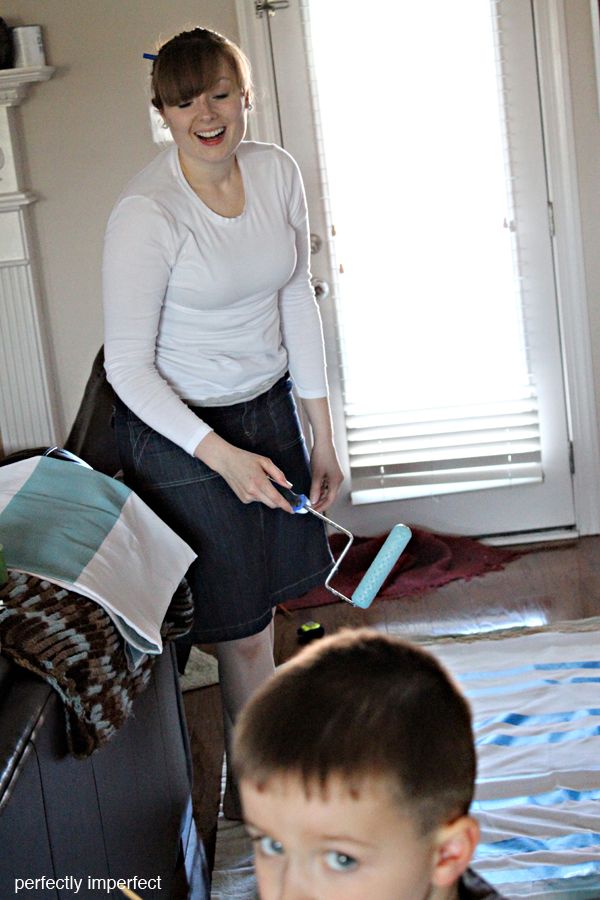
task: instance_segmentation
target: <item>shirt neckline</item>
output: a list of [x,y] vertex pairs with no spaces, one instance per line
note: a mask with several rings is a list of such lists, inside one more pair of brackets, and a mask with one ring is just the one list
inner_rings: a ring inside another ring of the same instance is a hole
[[246,176],[245,167],[242,156],[239,152],[239,148],[235,155],[239,166],[244,188],[244,195],[245,201],[244,208],[238,216],[230,217],[221,215],[210,208],[198,195],[190,185],[184,175],[179,157],[177,146],[173,146],[173,151],[177,176],[182,186],[191,196],[201,209],[208,217],[222,225],[237,223],[246,216],[249,204],[248,180]]

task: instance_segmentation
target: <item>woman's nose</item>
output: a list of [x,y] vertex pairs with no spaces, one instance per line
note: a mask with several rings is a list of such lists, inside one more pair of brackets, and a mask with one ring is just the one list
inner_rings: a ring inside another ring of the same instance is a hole
[[205,95],[201,95],[195,99],[196,112],[202,117],[205,118],[211,118],[214,113],[212,106],[209,99]]

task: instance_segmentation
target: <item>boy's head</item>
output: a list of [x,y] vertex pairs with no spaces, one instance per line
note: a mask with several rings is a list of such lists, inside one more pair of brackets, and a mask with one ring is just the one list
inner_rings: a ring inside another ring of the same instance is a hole
[[475,759],[470,712],[465,699],[433,656],[401,639],[366,630],[346,631],[312,645],[286,664],[260,689],[241,715],[236,731],[234,763],[240,786],[246,823],[256,848],[256,871],[262,899],[299,897],[326,900],[421,900],[454,896],[456,882],[472,856],[478,837],[478,827],[468,813],[474,787]]

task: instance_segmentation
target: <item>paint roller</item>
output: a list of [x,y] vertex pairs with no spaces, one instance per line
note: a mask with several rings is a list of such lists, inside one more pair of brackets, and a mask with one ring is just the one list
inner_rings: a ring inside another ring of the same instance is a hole
[[319,518],[337,531],[345,535],[348,540],[342,552],[336,561],[325,582],[325,587],[336,596],[357,607],[367,610],[412,536],[410,528],[403,524],[395,524],[350,598],[331,587],[331,580],[338,570],[354,539],[352,533],[312,508],[310,501],[304,494],[296,494],[287,488],[280,491],[289,501],[294,513],[300,514],[309,513]]

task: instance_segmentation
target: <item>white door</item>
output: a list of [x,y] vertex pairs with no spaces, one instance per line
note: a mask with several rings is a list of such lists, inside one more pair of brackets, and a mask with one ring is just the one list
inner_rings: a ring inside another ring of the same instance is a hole
[[[393,157],[401,167],[403,159],[417,166],[419,153],[408,152],[418,139],[414,117],[419,114],[419,79],[399,79],[390,104],[389,83],[376,84],[381,54],[390,50],[377,29],[388,33],[399,26],[410,32],[413,4],[381,3],[366,9],[362,3],[327,3],[344,10],[335,28],[320,36],[322,1],[292,0],[269,4],[274,15],[263,14],[255,20],[254,46],[263,50],[254,62],[258,104],[266,111],[254,136],[281,143],[297,160],[304,175],[312,231],[324,241],[312,259],[313,274],[332,288],[329,296],[321,301],[337,442],[347,473],[352,460],[348,448],[348,375],[342,376],[340,345],[345,326],[344,299],[352,293],[338,267],[347,267],[332,232],[344,232],[346,226],[330,203],[327,142],[319,123],[317,76],[325,70],[315,65],[314,48],[325,48],[330,70],[329,96],[351,97],[358,81],[373,83],[370,108],[348,109],[347,141],[363,140],[364,164],[348,173],[346,184],[338,178],[339,155],[336,162],[337,196],[346,216],[353,216],[345,199],[368,191],[371,167],[387,166],[392,186],[395,167],[384,141],[395,140]],[[498,535],[572,528],[575,522],[568,427],[552,255],[532,8],[528,0],[501,0],[490,5],[502,17],[501,54],[510,78],[506,109],[510,142],[518,148],[518,210],[503,223],[509,231],[517,231],[525,259],[519,261],[529,370],[535,383],[542,474],[537,479],[515,478],[510,486],[463,490],[459,487],[431,495],[369,502],[370,493],[359,491],[349,477],[342,495],[329,515],[358,534],[376,533],[402,521],[441,531],[477,535]],[[400,398],[411,391],[411,371],[404,368],[403,353],[393,360],[387,348],[384,380],[393,382]],[[428,181],[427,166],[444,167],[444,146],[454,135],[440,129],[437,153],[423,153],[423,172],[414,171],[414,180]],[[360,17],[365,39],[357,41],[354,67],[340,50],[342,43],[354,39],[348,18]],[[424,326],[411,332],[412,349],[426,357],[431,351],[431,332]],[[362,271],[371,269],[375,285],[381,260],[371,241]],[[365,332],[373,313],[373,298],[364,295]],[[383,335],[392,327],[379,307],[377,321]],[[395,245],[384,233],[379,243],[389,255]],[[445,375],[431,358],[431,370],[442,385]],[[363,222],[365,231],[377,232],[378,221]],[[449,316],[444,325],[451,343],[452,320]],[[390,138],[390,127],[400,122],[403,127]],[[376,104],[379,93],[388,95],[380,109]],[[403,267],[402,246],[398,247],[397,266]],[[437,256],[433,245],[430,265],[435,268]],[[423,44],[421,53],[431,52],[431,46]],[[431,3],[433,28],[436,3]],[[354,244],[351,251],[358,255],[361,248]],[[435,75],[444,80],[444,70]],[[422,106],[431,101],[424,95]]]

